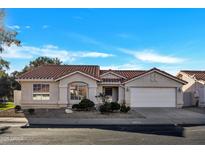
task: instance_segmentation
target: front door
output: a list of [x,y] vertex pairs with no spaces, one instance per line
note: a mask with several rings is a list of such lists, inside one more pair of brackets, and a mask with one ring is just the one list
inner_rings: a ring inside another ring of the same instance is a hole
[[116,87],[105,87],[104,90],[105,95],[108,97],[108,101],[110,102],[114,101],[112,102],[117,102],[118,100],[118,88]]
[[107,97],[108,97],[108,101],[111,102],[112,102],[112,87],[105,87],[104,91],[105,90],[104,92]]

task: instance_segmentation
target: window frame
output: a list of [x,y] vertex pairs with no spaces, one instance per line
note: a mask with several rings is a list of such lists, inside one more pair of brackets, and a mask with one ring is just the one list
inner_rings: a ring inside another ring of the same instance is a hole
[[[104,92],[106,96],[112,96],[113,94],[112,87],[105,87]],[[108,90],[110,92],[111,93],[107,94]]]
[[73,82],[69,84],[69,89],[68,87],[69,91],[69,98],[68,96],[69,100],[74,101],[79,101],[83,99],[83,98],[79,96],[79,93],[78,96],[75,96],[79,98],[76,99],[72,98],[71,95],[71,88],[74,83],[74,85],[77,84],[84,84],[82,85],[84,86],[80,85],[81,86],[77,85],[77,92],[78,90],[78,93],[80,88],[78,87],[85,87],[86,92],[84,93],[86,93],[85,96],[86,94],[85,98],[88,98],[88,90],[89,92],[88,88],[88,84],[80,81],[75,81],[77,82]]
[[[32,86],[32,100],[37,101],[46,101],[50,100],[50,84],[48,83],[33,83]],[[48,85],[48,92],[34,92],[34,85],[41,85],[41,89],[42,89],[42,85]],[[34,95],[42,95],[40,97],[42,98],[39,99],[34,99]],[[49,98],[47,99],[43,99],[43,95],[49,95],[47,97]]]

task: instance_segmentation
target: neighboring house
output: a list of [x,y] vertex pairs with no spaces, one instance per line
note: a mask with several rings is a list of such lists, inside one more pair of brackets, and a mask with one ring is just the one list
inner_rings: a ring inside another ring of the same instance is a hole
[[102,102],[96,97],[100,93],[104,93],[110,97],[110,101],[115,101],[120,103],[124,102],[132,107],[179,107],[183,106],[183,96],[181,88],[186,82],[161,70],[154,68],[148,71],[128,70],[100,70],[100,67],[95,65],[46,65],[35,68],[21,75],[18,79],[21,85],[21,106],[24,108],[51,108],[66,107],[79,102],[83,98],[87,98],[98,104]]
[[195,71],[187,70],[183,70],[179,72],[177,76],[178,78],[184,80],[188,82],[188,84],[184,85],[182,88],[182,89],[184,93],[184,106],[199,106],[204,107],[205,105],[205,71]]

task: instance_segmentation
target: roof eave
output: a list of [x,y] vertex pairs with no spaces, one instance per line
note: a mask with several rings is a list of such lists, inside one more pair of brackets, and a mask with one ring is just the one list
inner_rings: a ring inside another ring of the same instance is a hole
[[184,75],[185,75],[190,78],[195,80],[200,83],[205,84],[205,80],[201,80],[200,78],[200,80],[195,77],[195,73],[194,75],[191,75],[183,71],[180,71],[179,75],[180,73]]
[[108,70],[108,72],[101,74],[100,77],[104,77],[103,76],[110,73],[116,76],[123,78],[123,79],[127,79],[127,78],[121,75],[116,73],[111,70]]
[[142,77],[153,72],[158,72],[160,74],[172,79],[184,85],[188,83],[189,82],[187,82],[183,80],[174,78],[170,75],[170,76],[166,74],[155,68],[152,69],[140,75],[130,79],[122,83],[123,84],[125,84],[134,80]]
[[63,79],[74,74],[79,73],[83,75],[93,79],[97,81],[101,81],[101,80],[92,76],[80,71],[76,71],[71,73],[70,73],[56,79],[53,81],[58,81]]
[[15,80],[19,82],[24,81],[56,81],[53,79],[45,79],[31,78],[23,78],[21,79],[17,79]]

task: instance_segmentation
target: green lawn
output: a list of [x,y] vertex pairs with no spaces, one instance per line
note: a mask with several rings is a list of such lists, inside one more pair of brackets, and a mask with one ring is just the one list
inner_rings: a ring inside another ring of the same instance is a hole
[[14,103],[13,102],[9,102],[6,104],[0,104],[0,110],[5,110],[10,109],[15,107]]

